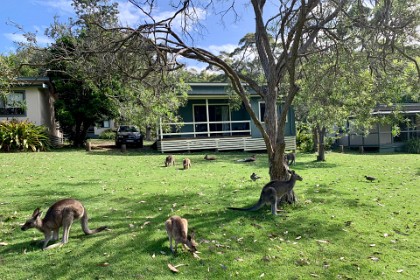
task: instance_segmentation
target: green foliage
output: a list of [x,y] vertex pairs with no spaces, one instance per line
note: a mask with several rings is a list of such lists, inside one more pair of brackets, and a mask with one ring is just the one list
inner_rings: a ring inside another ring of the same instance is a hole
[[297,132],[296,139],[297,148],[302,152],[306,153],[310,153],[314,152],[314,148],[313,135],[309,126],[304,124],[299,123],[298,126]]
[[42,126],[37,126],[31,122],[25,121],[18,121],[14,120],[12,121],[8,121],[0,122],[0,150],[9,152],[14,151],[43,151],[48,150],[50,146],[50,142],[48,132],[46,127]]
[[[273,217],[268,206],[252,213],[226,210],[227,206],[249,206],[257,201],[263,185],[269,181],[267,155],[258,153],[256,163],[240,164],[234,160],[249,157],[248,153],[220,152],[214,162],[203,161],[204,153],[175,154],[177,164],[173,167],[164,168],[163,163],[166,156],[157,152],[132,150],[122,153],[118,150],[95,150],[91,152],[64,149],[47,153],[12,154],[4,153],[0,154],[2,168],[1,191],[0,270],[1,280],[24,279],[109,279],[302,279],[417,279],[420,274],[418,263],[418,246],[420,239],[418,232],[418,216],[420,205],[414,201],[420,192],[416,184],[419,155],[397,154],[391,155],[329,154],[329,162],[315,163],[312,155],[297,153],[297,164],[292,168],[305,179],[296,183],[295,190],[300,200],[295,206],[284,206],[277,217]],[[21,231],[20,226],[39,206],[45,212],[52,203],[67,197],[77,197],[85,206],[89,216],[89,227],[93,229],[106,224],[111,230],[88,236],[84,235],[78,221],[71,226],[69,242],[61,248],[43,252],[38,241],[43,239],[43,234],[35,230]],[[170,253],[164,222],[171,214],[188,218],[190,230],[195,229],[200,260],[179,247],[176,257]],[[178,162],[185,156],[192,160],[192,169],[183,171]],[[179,273],[174,275],[168,268],[169,263],[173,265],[184,264],[178,267]],[[364,175],[376,176],[378,180],[372,183],[365,181]],[[263,178],[255,182],[249,179],[253,171]]]
[[420,138],[415,138],[408,140],[405,144],[404,150],[409,153],[418,154],[420,154]]
[[115,139],[115,131],[112,130],[112,129],[108,129],[104,131],[100,134],[99,138],[102,139],[112,140]]

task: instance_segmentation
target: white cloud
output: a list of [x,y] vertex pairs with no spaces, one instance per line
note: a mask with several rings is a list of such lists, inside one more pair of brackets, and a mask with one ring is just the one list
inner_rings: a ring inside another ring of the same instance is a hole
[[211,45],[206,48],[214,54],[218,55],[219,54],[223,51],[224,52],[230,53],[234,51],[238,46],[239,45],[229,44],[225,44],[223,45]]
[[121,0],[118,4],[119,16],[118,14],[119,22],[124,25],[133,27],[139,24],[141,20],[144,16],[139,9],[129,2],[127,1],[121,2]]
[[[5,33],[4,36],[11,41],[19,43],[22,43],[27,42],[26,38],[21,34],[11,33]],[[38,36],[37,34],[36,39],[38,44],[43,45],[47,45],[53,43],[54,41],[49,38],[49,37],[41,35],[42,36]]]
[[71,6],[72,2],[71,0],[35,0],[34,3],[52,8],[58,11],[57,12],[57,13],[61,13],[74,14],[74,10],[72,4]]

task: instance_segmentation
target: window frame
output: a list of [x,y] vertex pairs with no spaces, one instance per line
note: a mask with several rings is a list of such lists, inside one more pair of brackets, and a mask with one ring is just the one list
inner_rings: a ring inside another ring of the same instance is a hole
[[[22,96],[21,102],[24,104],[23,108],[21,107],[10,107],[9,105],[9,101],[7,94],[5,97],[5,100],[0,100],[0,116],[3,117],[24,117],[27,115],[26,98],[26,94],[25,90],[13,90],[12,92],[8,94],[8,95],[13,94],[21,94]],[[10,113],[9,110],[22,110],[22,113]],[[6,106],[4,101],[6,101]],[[7,113],[4,112],[8,111],[7,112]]]

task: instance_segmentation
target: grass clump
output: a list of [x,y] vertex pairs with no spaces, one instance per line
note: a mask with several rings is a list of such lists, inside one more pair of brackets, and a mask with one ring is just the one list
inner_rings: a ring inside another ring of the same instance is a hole
[[[229,278],[246,279],[313,279],[416,279],[420,273],[418,263],[420,238],[417,232],[419,183],[418,155],[393,154],[389,155],[327,154],[327,162],[315,162],[314,154],[298,154],[297,164],[292,168],[305,179],[296,184],[295,190],[299,200],[298,204],[284,206],[277,217],[271,216],[269,206],[255,212],[241,212],[226,210],[227,206],[243,207],[257,202],[262,186],[269,181],[266,154],[258,154],[256,163],[239,163],[235,160],[247,157],[246,153],[218,153],[216,161],[205,161],[203,153],[175,154],[177,164],[173,167],[164,167],[165,155],[149,151],[132,149],[125,153],[115,150],[96,150],[90,153],[78,150],[62,150],[45,153],[0,154],[2,191],[0,202],[0,248],[0,274],[3,279],[126,279],[223,279]],[[85,205],[90,217],[89,224],[91,228],[106,225],[112,230],[85,237],[78,222],[74,224],[70,232],[69,243],[59,249],[44,252],[36,242],[44,236],[34,230],[22,232],[20,226],[38,206],[45,211],[55,201],[67,197],[77,198]],[[195,231],[201,258],[194,258],[190,253],[180,250],[176,256],[170,253],[164,223],[170,215],[179,215],[189,220],[189,227]],[[183,157],[191,158],[192,166],[191,170],[181,170]],[[252,171],[263,177],[256,182],[250,181]],[[176,276],[168,268],[168,264],[179,265]],[[375,176],[377,180],[369,182],[364,179],[365,175]]]

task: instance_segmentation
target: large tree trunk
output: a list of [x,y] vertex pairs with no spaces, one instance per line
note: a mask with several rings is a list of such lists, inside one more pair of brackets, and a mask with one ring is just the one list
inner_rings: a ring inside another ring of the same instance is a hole
[[318,126],[317,129],[319,142],[318,140],[318,150],[317,161],[325,161],[325,146],[324,142],[325,138],[326,128],[324,127],[323,126],[321,130]]
[[152,141],[151,133],[152,131],[152,127],[150,125],[146,125],[146,133],[145,140],[148,141]]

